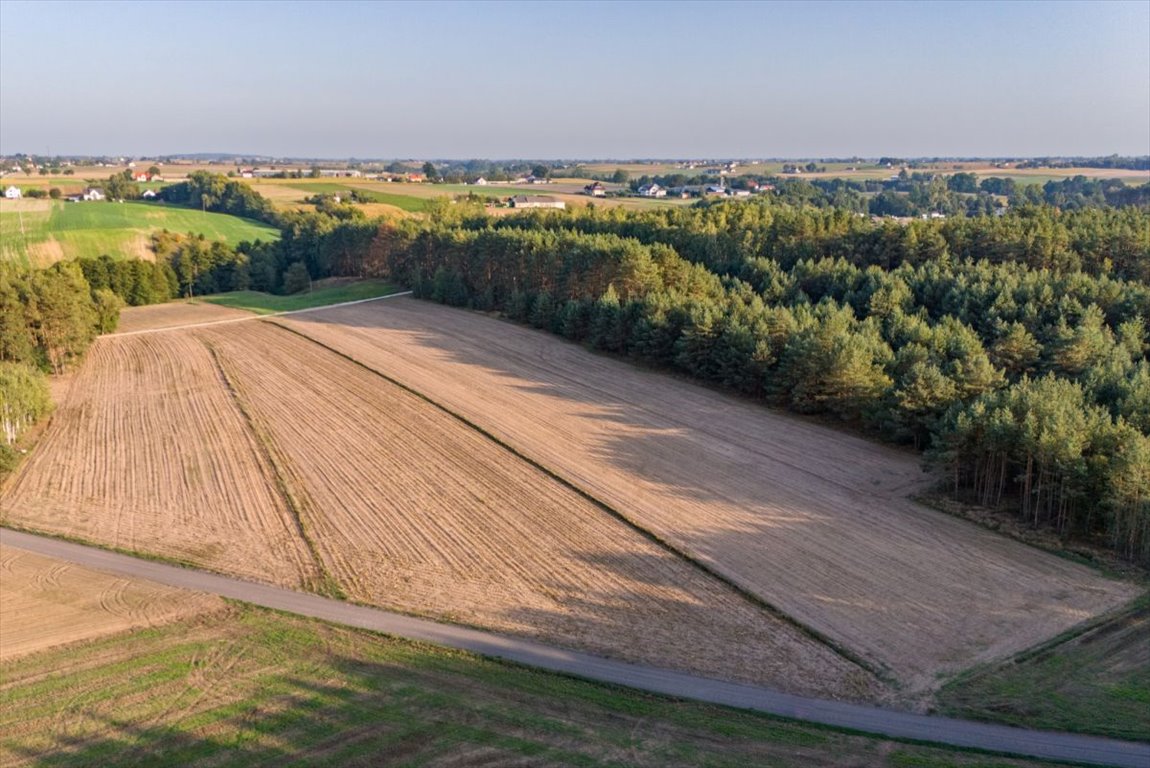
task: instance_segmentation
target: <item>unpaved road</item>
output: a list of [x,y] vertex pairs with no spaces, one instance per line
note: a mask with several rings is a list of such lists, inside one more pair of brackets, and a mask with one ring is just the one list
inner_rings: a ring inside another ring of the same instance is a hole
[[1044,732],[891,711],[873,707],[788,695],[759,687],[707,679],[673,671],[625,663],[461,627],[432,622],[275,587],[144,560],[81,545],[0,528],[1,544],[73,562],[82,566],[230,598],[273,609],[419,641],[429,642],[561,673],[661,694],[765,712],[780,716],[887,736],[1049,759],[1138,768],[1150,765],[1150,745],[1062,733]]

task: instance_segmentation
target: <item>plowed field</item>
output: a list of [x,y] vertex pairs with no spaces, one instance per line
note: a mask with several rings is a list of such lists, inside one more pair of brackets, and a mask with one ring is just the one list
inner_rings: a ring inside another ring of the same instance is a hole
[[252,317],[252,313],[208,303],[171,302],[157,305],[124,308],[121,312],[117,333],[128,333],[201,323]]
[[216,598],[101,573],[10,547],[0,546],[0,579],[4,596],[0,603],[0,662],[57,645],[109,635],[131,628],[156,625],[222,606],[222,602]]
[[560,642],[623,658],[837,696],[870,693],[873,681],[865,673],[783,621],[776,619],[718,580],[650,541],[575,492],[420,398],[294,334],[263,322],[198,332],[213,349],[301,509],[307,529],[333,578],[353,599]]
[[162,555],[259,580],[290,586],[310,582],[314,571],[312,560],[238,407],[232,399],[206,346],[183,331],[97,339],[36,449],[13,478],[0,501],[0,519],[119,548]]
[[21,466],[0,499],[0,518],[20,525],[137,551],[168,556],[243,577],[289,585],[335,587],[356,600],[529,636],[622,658],[824,696],[870,698],[880,687],[869,673],[702,570],[639,533],[574,491],[433,405],[315,343],[265,322],[255,321],[151,334],[99,338],[32,456]]
[[913,503],[905,497],[926,482],[913,455],[886,448],[660,374],[645,372],[545,334],[476,314],[405,298],[382,303],[341,308],[277,321],[378,370],[451,409],[666,540],[678,546],[793,617],[890,670],[911,691],[929,689],[944,674],[1016,652],[1134,596],[1135,588]]

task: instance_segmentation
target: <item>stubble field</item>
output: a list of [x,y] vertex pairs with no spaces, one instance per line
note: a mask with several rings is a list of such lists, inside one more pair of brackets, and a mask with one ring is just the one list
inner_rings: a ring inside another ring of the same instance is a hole
[[906,497],[927,482],[914,455],[870,443],[660,374],[644,372],[541,333],[479,315],[407,298],[380,304],[340,308],[278,321],[395,379],[461,415],[764,600],[893,675],[907,694],[932,689],[943,677],[980,662],[1008,656],[1134,597],[1136,588],[913,503]]
[[881,687],[870,674],[714,577],[636,532],[572,490],[427,402],[297,335],[262,321],[99,339],[34,456],[20,470],[0,502],[0,515],[15,524],[176,559],[258,580],[335,591],[355,600],[541,639],[622,658],[828,697],[873,698]]
[[3,586],[3,598],[0,602],[0,663],[9,663],[18,658],[56,646],[111,635],[130,629],[160,625],[220,607],[223,603],[216,598],[98,572],[7,546],[0,546],[0,580]]
[[313,583],[313,562],[236,403],[229,395],[208,349],[185,332],[154,333],[97,340],[37,447],[9,482],[0,501],[0,519],[123,549],[145,552],[287,586]]

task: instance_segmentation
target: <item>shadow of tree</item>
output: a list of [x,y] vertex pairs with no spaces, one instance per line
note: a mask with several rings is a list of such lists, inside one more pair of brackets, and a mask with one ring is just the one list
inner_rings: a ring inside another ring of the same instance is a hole
[[[552,675],[243,606],[223,617],[37,654],[7,669],[0,755],[4,764],[54,768],[81,766],[272,766],[631,766],[760,765],[829,766],[906,764],[888,743],[712,706],[675,701]],[[955,757],[954,765],[980,762],[977,758],[914,746],[914,755]],[[61,705],[78,686],[91,693],[71,706]],[[214,669],[201,669],[204,649],[215,647]]]

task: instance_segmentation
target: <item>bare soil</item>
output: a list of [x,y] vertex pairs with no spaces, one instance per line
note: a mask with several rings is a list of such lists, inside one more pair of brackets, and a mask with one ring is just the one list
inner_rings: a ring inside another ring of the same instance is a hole
[[869,698],[880,688],[869,674],[708,574],[636,532],[594,504],[434,406],[302,337],[263,322],[196,331],[212,348],[287,484],[327,571],[351,599],[528,636],[621,658],[831,697]]
[[927,483],[914,454],[881,446],[659,373],[647,372],[545,334],[478,314],[406,298],[276,320],[397,380],[449,408],[790,615],[892,672],[908,695],[933,689],[941,678],[978,663],[1014,654],[1133,597],[1138,589],[908,500]]
[[0,578],[4,596],[0,603],[0,662],[8,662],[18,657],[59,645],[109,635],[133,628],[154,626],[220,607],[224,604],[217,598],[98,572],[10,547],[0,546]]
[[184,332],[98,338],[38,445],[8,483],[0,502],[0,520],[124,549],[147,552],[262,581],[291,586],[310,583],[316,575],[313,562],[264,459],[206,347]]
[[179,301],[138,307],[126,307],[121,312],[117,333],[127,333],[173,327],[197,323],[251,317],[251,313],[245,311],[208,303],[202,303],[191,301]]

